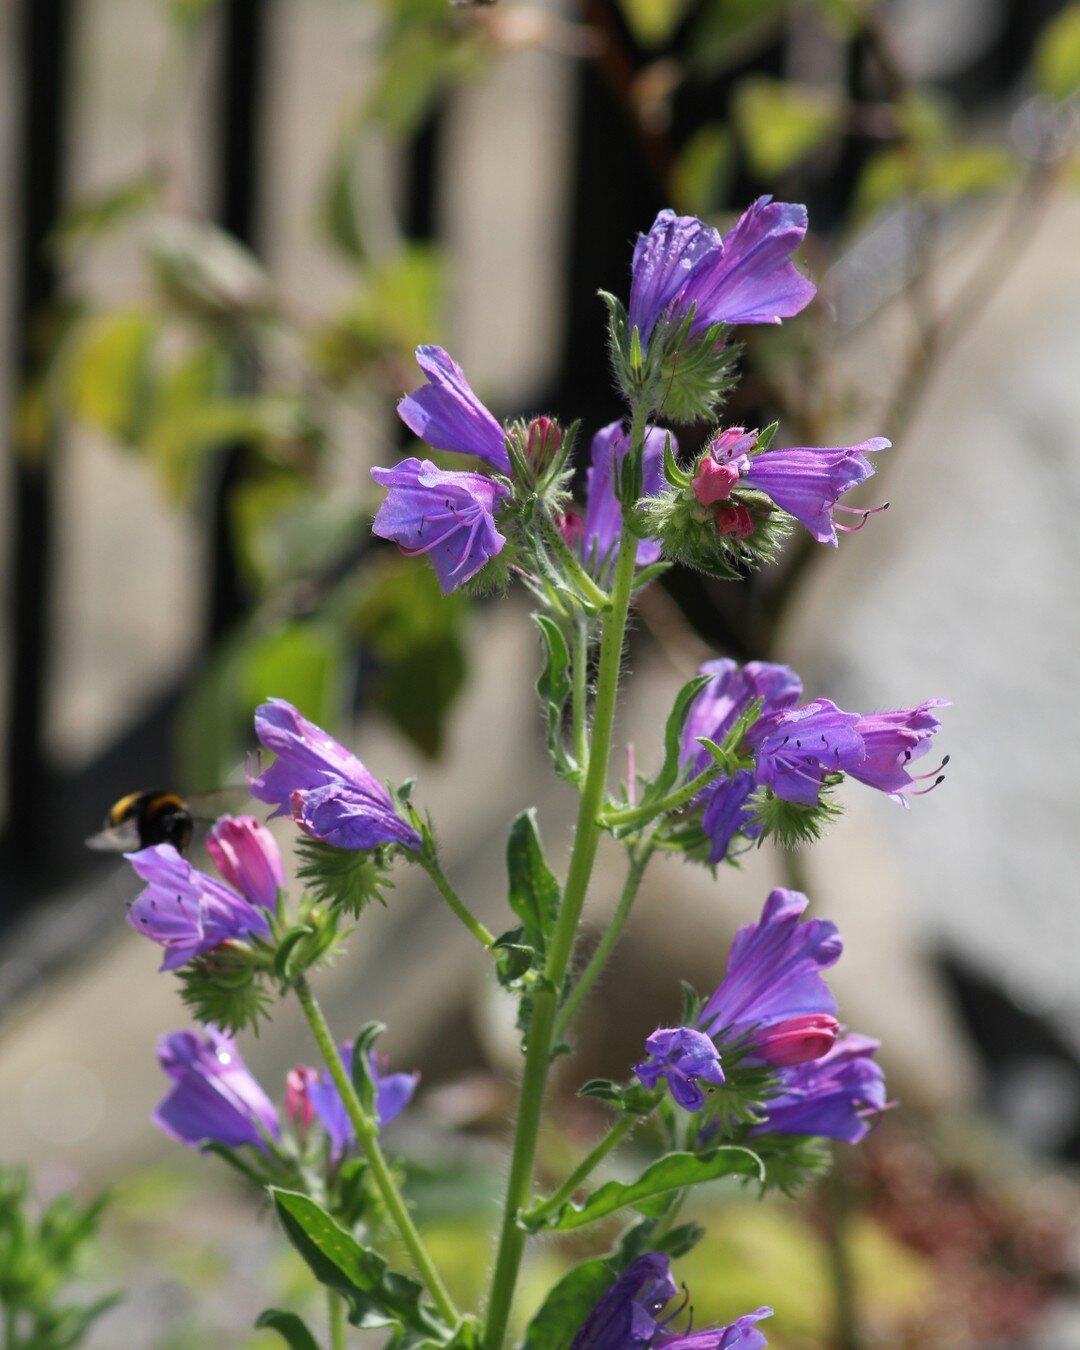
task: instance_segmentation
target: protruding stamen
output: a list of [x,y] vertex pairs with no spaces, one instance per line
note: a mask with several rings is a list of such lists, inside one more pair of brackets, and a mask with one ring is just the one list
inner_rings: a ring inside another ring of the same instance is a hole
[[934,790],[945,778],[945,774],[939,774],[929,786],[921,789],[907,789],[904,794],[908,796],[919,795],[925,795]]

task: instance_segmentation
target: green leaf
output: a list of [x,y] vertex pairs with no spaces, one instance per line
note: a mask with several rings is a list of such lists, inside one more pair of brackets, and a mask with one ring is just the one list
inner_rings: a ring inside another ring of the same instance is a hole
[[353,123],[340,138],[334,152],[321,196],[320,213],[324,232],[332,243],[348,258],[355,262],[364,262],[367,252],[363,235],[361,197],[363,177],[362,166],[362,126]]
[[551,1291],[527,1328],[522,1350],[559,1350],[568,1345],[596,1304],[611,1285],[617,1273],[610,1261],[604,1258],[594,1258],[575,1266],[561,1278]]
[[156,324],[147,314],[132,310],[119,310],[95,316],[78,328],[67,358],[65,385],[70,408],[75,417],[130,445],[136,444],[144,427],[153,396],[152,352],[157,330]]
[[636,41],[648,49],[664,46],[687,11],[687,0],[619,0],[619,6]]
[[710,0],[704,5],[687,47],[695,66],[713,72],[730,67],[745,59],[770,41],[776,33],[789,7],[790,0]]
[[675,205],[681,213],[707,218],[717,211],[725,199],[734,167],[732,138],[728,127],[713,122],[698,128],[679,152],[674,169],[673,186]]
[[955,147],[936,156],[930,168],[925,184],[925,189],[943,202],[1001,188],[1015,176],[1018,166],[1017,158],[1002,146],[988,145],[969,145]]
[[733,102],[733,117],[746,151],[750,167],[759,177],[767,179],[788,170],[822,144],[840,128],[844,104],[834,91],[816,86],[800,85],[763,76],[752,76],[740,82]]
[[529,809],[518,816],[512,823],[507,844],[507,865],[509,877],[509,905],[521,920],[529,943],[540,952],[546,951],[548,940],[555,927],[561,896],[560,884],[545,862],[534,809]]
[[313,1200],[297,1192],[270,1187],[269,1192],[287,1237],[320,1282],[339,1293],[348,1303],[350,1324],[365,1329],[389,1327],[445,1343],[450,1334],[434,1311],[422,1302],[422,1287],[414,1280],[390,1269],[386,1261],[370,1248],[362,1246]]
[[259,1316],[255,1324],[257,1328],[268,1328],[278,1332],[291,1350],[319,1350],[318,1343],[304,1321],[295,1313],[272,1308],[265,1311]]
[[149,207],[156,197],[160,181],[155,175],[143,174],[114,185],[104,190],[80,196],[65,210],[49,239],[49,243],[64,260],[79,248],[96,240],[112,228]]
[[709,683],[712,677],[706,674],[693,677],[680,689],[666,723],[664,739],[664,760],[659,773],[646,790],[642,799],[642,805],[664,796],[674,785],[680,772],[683,731],[695,698]]
[[580,1206],[569,1202],[546,1226],[559,1231],[569,1231],[595,1222],[627,1206],[632,1206],[644,1213],[653,1213],[666,1204],[671,1192],[726,1176],[742,1176],[764,1181],[764,1170],[758,1156],[747,1149],[735,1146],[723,1146],[701,1154],[682,1152],[669,1154],[654,1163],[633,1183],[609,1181],[588,1196]]
[[545,650],[545,661],[536,685],[537,691],[546,710],[548,748],[559,776],[568,779],[576,779],[580,768],[566,749],[563,738],[564,709],[572,691],[571,660],[567,643],[561,628],[546,615],[534,613],[533,617],[540,630]]
[[351,1059],[350,1076],[365,1114],[374,1120],[376,1116],[376,1098],[377,1092],[371,1062],[372,1051],[376,1040],[386,1029],[385,1024],[377,1021],[371,1021],[363,1025],[355,1038]]
[[464,634],[471,606],[467,598],[459,593],[444,597],[432,569],[389,553],[365,569],[351,615],[354,631],[379,666],[370,693],[371,702],[425,754],[436,757],[442,749],[450,711],[466,680],[468,665]]
[[1080,2],[1068,5],[1044,26],[1034,54],[1033,67],[1035,82],[1041,93],[1054,100],[1067,100],[1080,88]]

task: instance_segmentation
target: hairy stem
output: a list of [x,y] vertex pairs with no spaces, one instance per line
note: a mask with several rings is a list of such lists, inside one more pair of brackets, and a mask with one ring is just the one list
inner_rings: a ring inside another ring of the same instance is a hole
[[599,1163],[627,1136],[640,1121],[641,1117],[624,1113],[573,1171],[566,1180],[548,1199],[533,1206],[522,1215],[522,1221],[533,1227],[549,1215],[557,1212],[574,1194]]
[[[637,539],[624,520],[610,604],[603,617],[589,766],[581,791],[574,843],[560,911],[545,967],[545,984],[534,996],[517,1123],[502,1224],[484,1332],[485,1350],[502,1350],[526,1237],[518,1218],[529,1197],[543,1098],[551,1055],[559,994],[566,978],[601,832],[597,820],[604,798],[624,638],[635,567]],[[644,440],[646,409],[634,408],[630,453],[641,456]]]
[[725,767],[716,761],[712,761],[708,766],[686,784],[661,798],[635,807],[605,812],[600,819],[605,827],[616,826],[631,826],[648,823],[659,816],[679,808],[689,803],[706,787],[725,772]]
[[419,854],[414,856],[417,862],[427,873],[455,915],[481,945],[489,949],[494,945],[495,937],[472,913],[458,895],[445,876],[435,857],[425,854]]
[[327,1290],[328,1306],[328,1322],[330,1350],[346,1350],[347,1343],[346,1316],[346,1307],[344,1299],[332,1290]]
[[460,1315],[454,1305],[410,1216],[379,1145],[377,1124],[365,1113],[341,1058],[324,1015],[306,978],[301,975],[293,986],[323,1060],[343,1103],[357,1140],[387,1211],[426,1286],[440,1315],[454,1327],[460,1322]]
[[558,1014],[555,1025],[555,1039],[561,1039],[605,966],[627,920],[645,872],[654,850],[651,843],[643,842],[630,854],[630,865],[616,909],[610,922],[584,970],[574,985]]
[[585,616],[579,616],[575,622],[575,634],[573,656],[573,695],[572,710],[574,753],[582,775],[587,773],[589,753],[588,734],[588,711],[587,707],[588,687],[589,622]]
[[584,600],[600,610],[609,604],[609,597],[585,570],[564,539],[557,525],[546,516],[538,513],[543,538],[564,568]]

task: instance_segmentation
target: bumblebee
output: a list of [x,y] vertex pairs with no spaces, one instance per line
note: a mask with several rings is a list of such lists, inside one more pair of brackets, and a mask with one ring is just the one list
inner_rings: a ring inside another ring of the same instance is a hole
[[105,851],[134,851],[164,842],[173,845],[181,855],[185,854],[192,841],[195,820],[188,803],[177,794],[163,791],[129,793],[116,802],[108,812],[102,830],[85,841],[89,848]]

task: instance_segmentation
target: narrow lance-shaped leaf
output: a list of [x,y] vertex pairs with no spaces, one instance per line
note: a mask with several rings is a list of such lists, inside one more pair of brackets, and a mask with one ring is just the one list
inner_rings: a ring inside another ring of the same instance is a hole
[[509,878],[509,904],[521,920],[528,940],[540,952],[544,952],[556,921],[561,893],[559,883],[545,862],[534,810],[530,809],[517,817],[511,826],[507,847],[507,863]]
[[742,1176],[764,1181],[764,1170],[760,1160],[752,1151],[736,1146],[724,1146],[699,1155],[683,1152],[669,1154],[651,1165],[636,1181],[629,1183],[614,1181],[607,1182],[586,1198],[580,1206],[569,1203],[544,1226],[561,1231],[573,1230],[602,1219],[622,1208],[632,1206],[644,1213],[653,1213],[658,1206],[663,1207],[670,1192],[726,1176]]
[[566,640],[559,626],[546,615],[534,614],[545,648],[545,663],[535,686],[544,705],[547,722],[547,742],[558,776],[573,780],[579,773],[579,767],[567,751],[563,741],[563,713],[572,688],[571,661]]
[[699,675],[694,677],[680,689],[666,723],[664,741],[664,760],[660,771],[643,795],[643,805],[662,797],[673,787],[679,775],[682,734],[693,702],[698,694],[710,681],[710,675]]
[[312,1199],[300,1193],[272,1187],[268,1189],[286,1235],[319,1281],[343,1296],[348,1305],[350,1324],[364,1329],[395,1327],[412,1337],[434,1338],[435,1344],[445,1343],[450,1334],[431,1307],[422,1302],[422,1287],[414,1280],[390,1269],[386,1261],[374,1251],[360,1244]]

